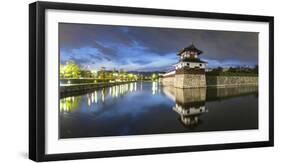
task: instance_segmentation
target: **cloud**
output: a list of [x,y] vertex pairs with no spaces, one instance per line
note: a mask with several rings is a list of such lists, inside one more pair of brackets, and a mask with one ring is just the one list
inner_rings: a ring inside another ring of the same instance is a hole
[[78,24],[60,23],[59,27],[60,45],[60,53],[61,63],[69,59],[73,59],[81,65],[87,65],[96,68],[102,65],[109,68],[123,68],[129,70],[165,70],[178,61],[176,54],[179,50],[187,46],[193,42],[197,47],[203,51],[202,58],[209,62],[209,67],[232,65],[253,65],[258,63],[258,33],[250,32],[217,31],[205,30],[181,29],[146,27],[118,26],[82,24]]

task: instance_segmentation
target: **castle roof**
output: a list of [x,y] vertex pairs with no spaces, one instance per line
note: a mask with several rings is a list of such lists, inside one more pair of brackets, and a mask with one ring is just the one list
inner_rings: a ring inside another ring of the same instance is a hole
[[192,44],[184,48],[180,51],[179,51],[177,55],[181,55],[180,54],[186,51],[191,51],[199,53],[198,54],[198,55],[203,53],[204,52],[200,50],[195,47],[193,43]]

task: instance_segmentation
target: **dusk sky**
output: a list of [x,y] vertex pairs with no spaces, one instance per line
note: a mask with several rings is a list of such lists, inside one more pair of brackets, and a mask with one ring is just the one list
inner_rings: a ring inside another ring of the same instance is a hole
[[236,32],[222,31],[200,30],[185,29],[165,28],[139,27],[129,26],[94,25],[84,24],[73,24],[59,23],[60,54],[60,61],[63,65],[67,60],[73,60],[83,68],[95,69],[97,70],[103,67],[109,70],[114,68],[118,70],[122,68],[126,71],[166,71],[171,69],[173,64],[178,63],[179,57],[175,54],[179,51],[192,43],[204,53],[199,57],[208,63],[207,67],[211,68],[221,66],[221,67],[238,66],[255,66],[258,62],[258,33],[252,32]]

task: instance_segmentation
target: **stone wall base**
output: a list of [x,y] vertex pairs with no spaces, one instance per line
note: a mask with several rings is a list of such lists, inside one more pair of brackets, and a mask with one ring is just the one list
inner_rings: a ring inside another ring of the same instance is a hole
[[206,79],[208,88],[209,87],[231,87],[235,86],[252,85],[258,85],[258,77],[254,76],[207,76]]
[[179,88],[202,88],[206,87],[206,79],[205,74],[176,74],[175,77],[174,83],[174,87]]
[[195,88],[214,87],[229,87],[238,86],[249,85],[253,85],[257,86],[258,84],[258,77],[252,76],[206,76],[202,74],[175,74],[175,76],[167,77],[165,77],[160,80],[163,86],[172,86],[178,88]]

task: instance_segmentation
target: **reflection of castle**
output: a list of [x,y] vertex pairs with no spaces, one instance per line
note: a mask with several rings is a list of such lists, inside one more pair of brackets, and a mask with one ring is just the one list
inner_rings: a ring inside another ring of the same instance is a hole
[[200,122],[199,116],[203,113],[207,112],[207,109],[205,107],[205,103],[203,102],[201,103],[185,105],[175,104],[177,105],[173,107],[173,110],[179,114],[180,115],[180,119],[184,126],[190,127],[194,127],[198,125],[201,121]]
[[164,93],[168,96],[173,98],[173,96],[176,103],[173,109],[176,112],[180,115],[180,120],[183,125],[187,127],[194,127],[200,124],[201,120],[199,118],[200,115],[208,111],[205,107],[206,93],[206,88],[183,89],[182,89],[171,87],[164,87]]
[[200,116],[203,114],[208,112],[208,110],[205,106],[206,101],[218,101],[222,99],[251,95],[255,95],[258,96],[258,87],[256,86],[249,86],[245,87],[241,87],[221,88],[201,88],[183,89],[172,87],[163,87],[163,91],[165,95],[177,103],[173,106],[173,110],[179,114],[181,123],[185,126],[188,127],[195,127],[199,125],[202,121],[200,120]]

